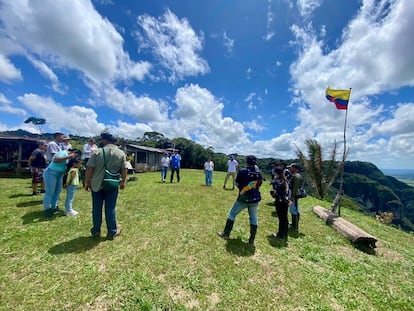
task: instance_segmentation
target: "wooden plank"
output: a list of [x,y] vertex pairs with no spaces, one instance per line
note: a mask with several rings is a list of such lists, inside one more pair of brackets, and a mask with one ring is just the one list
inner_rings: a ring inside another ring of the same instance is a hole
[[354,243],[359,244],[365,245],[371,248],[375,248],[376,246],[377,239],[373,236],[364,231],[343,218],[338,216],[329,210],[324,208],[320,206],[314,206],[312,211],[316,214],[321,218],[325,220],[327,225],[331,225],[339,232]]

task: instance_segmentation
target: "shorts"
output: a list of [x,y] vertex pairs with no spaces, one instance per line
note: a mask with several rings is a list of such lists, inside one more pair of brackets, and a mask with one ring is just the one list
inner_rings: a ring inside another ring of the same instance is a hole
[[36,168],[32,167],[31,170],[32,179],[32,183],[39,183],[43,182],[43,176],[44,168]]

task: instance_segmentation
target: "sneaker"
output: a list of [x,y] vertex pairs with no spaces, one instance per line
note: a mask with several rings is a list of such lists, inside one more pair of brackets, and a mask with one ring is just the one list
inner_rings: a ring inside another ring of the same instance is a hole
[[121,229],[118,228],[115,234],[108,234],[107,237],[108,240],[113,240],[115,237],[120,235],[121,233]]
[[60,210],[58,206],[54,207],[56,208],[51,208],[52,212],[54,213],[59,211]]
[[45,193],[45,190],[41,190],[40,193]]
[[46,219],[47,218],[52,218],[54,213],[53,209],[49,208],[51,209],[47,209],[44,211]]
[[38,195],[40,193],[36,192],[32,192],[32,196]]
[[71,217],[75,216],[79,213],[75,210],[71,210],[68,212],[66,212],[66,216]]
[[218,234],[217,232],[218,236],[226,240],[229,240],[230,239],[229,235],[228,235],[223,232],[218,232]]

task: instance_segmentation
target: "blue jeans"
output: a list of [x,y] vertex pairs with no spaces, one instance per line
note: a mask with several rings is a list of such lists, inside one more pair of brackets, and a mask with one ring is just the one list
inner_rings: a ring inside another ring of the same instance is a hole
[[295,199],[293,203],[291,204],[289,208],[291,215],[299,215],[300,213],[298,202],[298,199]]
[[43,199],[43,203],[45,211],[46,210],[56,207],[58,202],[60,193],[61,193],[63,182],[62,178],[63,178],[64,173],[53,169],[47,168],[44,172],[43,176],[45,187],[45,193]]
[[101,190],[97,192],[92,191],[92,214],[93,226],[91,231],[92,236],[101,232],[102,216],[102,211],[103,205],[105,202],[105,217],[107,228],[107,236],[115,235],[117,231],[116,216],[116,212],[115,210],[118,193],[118,188],[113,191],[107,191]]
[[230,211],[228,217],[229,219],[234,221],[236,217],[242,210],[246,208],[248,209],[250,224],[253,225],[258,225],[257,215],[258,203],[243,203],[236,201]]
[[205,182],[207,186],[211,186],[212,184],[213,171],[209,170],[205,170]]
[[165,180],[167,177],[168,167],[164,167],[163,165],[161,172],[161,176],[163,181],[165,181]]
[[70,212],[72,209],[72,205],[74,198],[76,192],[78,187],[74,185],[68,185],[66,189],[66,193],[65,210],[66,212]]

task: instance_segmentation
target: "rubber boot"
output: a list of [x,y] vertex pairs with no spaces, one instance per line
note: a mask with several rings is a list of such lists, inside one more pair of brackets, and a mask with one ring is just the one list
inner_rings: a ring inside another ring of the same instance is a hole
[[258,225],[250,225],[250,232],[249,245],[254,246],[254,242],[257,230]]
[[291,230],[296,231],[298,231],[298,215],[292,215],[292,221]]
[[224,239],[228,240],[230,238],[230,234],[233,228],[234,222],[234,220],[228,219],[227,219],[224,230],[223,232],[219,232],[218,235]]

